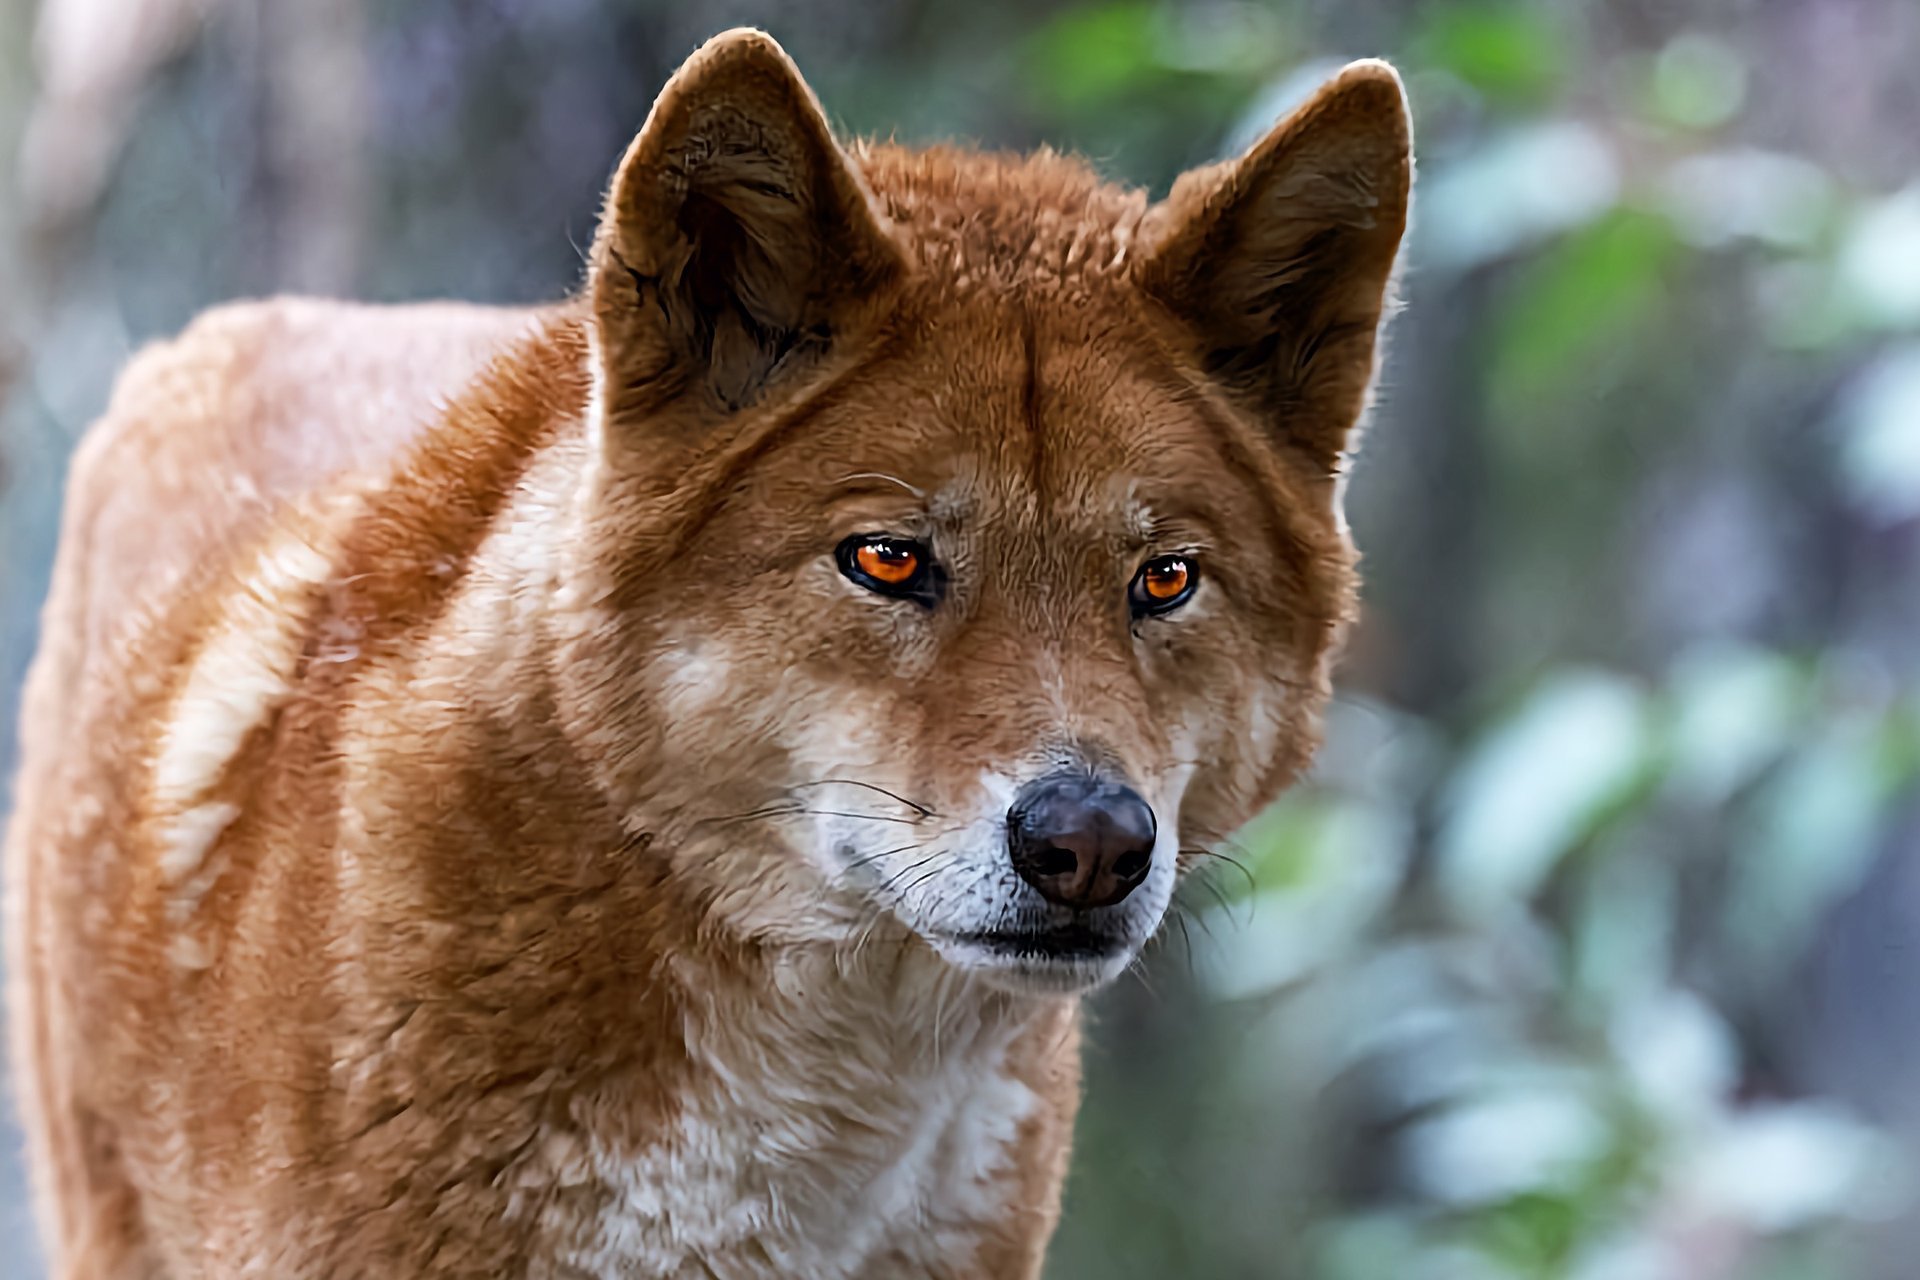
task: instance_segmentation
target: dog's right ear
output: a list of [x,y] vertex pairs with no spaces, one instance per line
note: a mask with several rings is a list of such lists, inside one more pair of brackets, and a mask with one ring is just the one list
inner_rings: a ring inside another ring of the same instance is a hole
[[716,36],[673,75],[617,170],[595,241],[588,278],[608,421],[644,414],[675,395],[695,390],[722,414],[749,404],[775,376],[817,359],[841,337],[873,318],[905,261],[857,171],[833,138],[822,111],[792,62],[772,38],[756,30],[735,30]]

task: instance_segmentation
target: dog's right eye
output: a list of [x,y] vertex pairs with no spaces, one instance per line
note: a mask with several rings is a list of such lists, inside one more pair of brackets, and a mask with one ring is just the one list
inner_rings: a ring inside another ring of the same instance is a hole
[[836,560],[843,575],[858,585],[882,595],[913,600],[926,605],[932,605],[937,597],[938,574],[929,549],[921,542],[882,534],[854,535],[842,542],[836,552]]

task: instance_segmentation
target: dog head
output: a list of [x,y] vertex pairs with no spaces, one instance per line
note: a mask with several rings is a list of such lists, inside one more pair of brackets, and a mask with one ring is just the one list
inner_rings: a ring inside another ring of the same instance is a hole
[[1070,159],[840,146],[789,59],[763,34],[720,36],[673,77],[617,171],[594,248],[588,287],[596,378],[572,599],[581,622],[562,661],[568,722],[599,780],[635,824],[654,830],[729,927],[768,937],[856,940],[878,926],[927,945],[953,965],[1022,990],[1075,991],[1119,973],[1161,923],[1182,866],[1269,802],[1308,759],[1355,581],[1338,495],[1349,436],[1365,408],[1410,190],[1409,124],[1398,78],[1381,63],[1350,65],[1241,158],[1185,175],[1162,203],[1107,185]]

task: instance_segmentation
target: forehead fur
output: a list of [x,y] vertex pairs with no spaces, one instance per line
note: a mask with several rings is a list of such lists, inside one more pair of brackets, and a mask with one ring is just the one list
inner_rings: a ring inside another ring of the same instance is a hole
[[913,150],[890,144],[867,142],[853,145],[850,154],[902,242],[931,283],[961,290],[987,288],[1070,296],[1117,275],[1127,263],[1148,205],[1146,192],[1105,182],[1083,160],[1046,149],[1029,154],[981,153],[943,146]]

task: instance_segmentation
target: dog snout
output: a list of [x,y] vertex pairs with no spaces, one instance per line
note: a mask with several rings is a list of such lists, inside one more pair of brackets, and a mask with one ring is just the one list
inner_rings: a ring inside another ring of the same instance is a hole
[[1153,810],[1137,792],[1125,785],[1074,772],[1041,777],[1022,788],[1008,812],[1008,846],[1010,861],[1021,877],[1050,902],[1081,911],[1108,906],[1121,901],[1148,876],[1157,829]]

